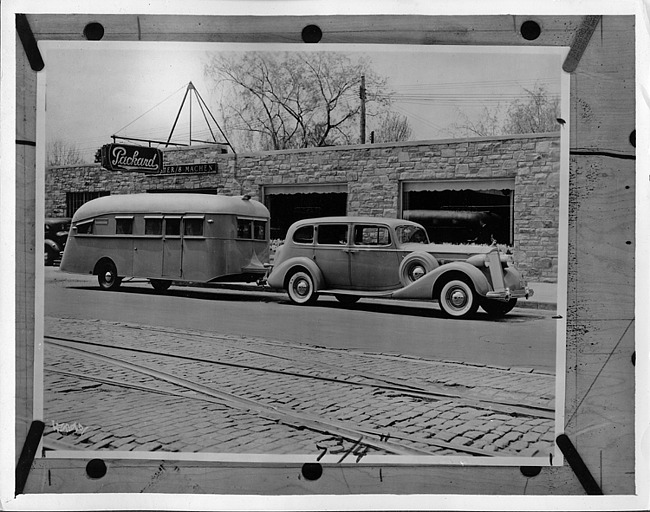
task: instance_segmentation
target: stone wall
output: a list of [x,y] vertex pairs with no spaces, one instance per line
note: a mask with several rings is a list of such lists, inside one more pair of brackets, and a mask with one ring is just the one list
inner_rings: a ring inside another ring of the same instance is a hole
[[206,146],[167,150],[164,156],[166,164],[217,163],[217,173],[154,175],[105,171],[99,165],[48,169],[46,173],[46,216],[65,216],[66,192],[95,191],[108,191],[112,194],[134,193],[159,190],[213,188],[226,195],[248,194],[260,200],[264,185],[328,184],[348,184],[348,215],[398,216],[400,182],[407,180],[451,180],[491,178],[512,178],[515,183],[514,202],[514,251],[517,264],[530,281],[555,281],[557,277],[559,209],[560,137],[556,133],[550,134],[471,139],[349,146],[241,154],[221,154],[217,148]]

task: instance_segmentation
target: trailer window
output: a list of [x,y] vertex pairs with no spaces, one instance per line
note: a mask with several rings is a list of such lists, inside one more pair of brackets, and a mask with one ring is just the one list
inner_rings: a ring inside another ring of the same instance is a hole
[[162,218],[145,218],[145,235],[162,235]]
[[81,223],[80,223],[76,225],[76,233],[79,234],[92,234],[93,232],[94,221],[89,221]]
[[116,217],[116,234],[132,234],[133,230],[133,217]]
[[237,238],[246,239],[252,239],[252,221],[249,219],[237,219]]
[[165,235],[170,236],[180,236],[180,226],[181,218],[165,218]]
[[203,236],[203,218],[184,218],[184,235],[189,236]]
[[254,235],[254,240],[266,240],[266,221],[255,220],[253,221]]

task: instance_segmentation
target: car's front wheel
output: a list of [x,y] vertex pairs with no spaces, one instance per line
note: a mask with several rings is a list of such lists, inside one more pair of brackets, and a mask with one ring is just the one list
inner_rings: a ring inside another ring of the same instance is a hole
[[472,285],[463,279],[455,278],[449,280],[441,287],[438,298],[441,310],[445,316],[452,318],[466,318],[475,314],[478,308],[478,300]]
[[495,317],[500,317],[505,315],[509,312],[516,306],[517,302],[517,298],[513,298],[506,302],[490,299],[483,299],[481,302],[481,306],[484,311],[489,315]]
[[291,275],[288,281],[287,290],[290,299],[294,304],[303,305],[313,304],[317,299],[318,295],[315,290],[313,278],[307,271],[297,271]]

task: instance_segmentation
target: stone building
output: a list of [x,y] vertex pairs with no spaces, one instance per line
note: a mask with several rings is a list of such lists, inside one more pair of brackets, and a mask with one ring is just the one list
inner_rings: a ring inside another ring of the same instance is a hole
[[221,147],[203,146],[164,150],[164,171],[160,174],[108,171],[97,165],[48,168],[45,179],[45,216],[71,216],[83,202],[102,195],[147,192],[196,192],[232,195],[247,194],[265,203],[271,212],[271,238],[282,238],[291,222],[301,218],[331,215],[362,215],[428,219],[432,224],[426,226],[433,241],[467,243],[475,237],[468,219],[496,219],[489,229],[498,243],[512,247],[517,265],[530,281],[554,282],[557,278],[558,251],[560,160],[560,133],[331,147],[240,154],[222,153]]

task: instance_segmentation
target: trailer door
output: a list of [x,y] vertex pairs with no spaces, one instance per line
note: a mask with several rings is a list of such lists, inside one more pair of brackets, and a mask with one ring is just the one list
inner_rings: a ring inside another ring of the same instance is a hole
[[144,217],[144,236],[138,236],[134,241],[133,277],[159,278],[162,274],[163,262],[163,215],[148,215]]
[[162,277],[170,279],[177,278],[182,278],[182,250],[181,227],[181,216],[165,216],[164,221],[163,253],[162,272]]

